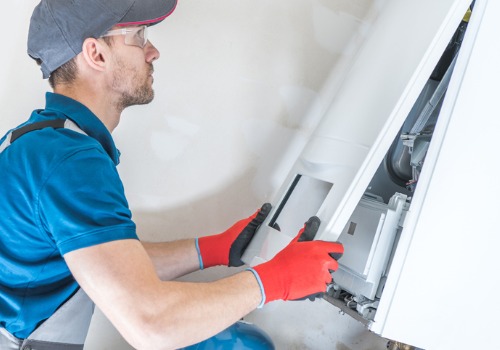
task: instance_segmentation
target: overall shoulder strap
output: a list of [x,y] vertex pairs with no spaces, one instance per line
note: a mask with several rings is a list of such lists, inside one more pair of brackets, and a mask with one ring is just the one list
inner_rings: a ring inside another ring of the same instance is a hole
[[22,136],[32,131],[39,130],[49,127],[51,127],[55,129],[60,128],[64,128],[72,130],[86,135],[72,120],[68,119],[56,119],[52,120],[37,122],[29,124],[14,130],[9,133],[2,144],[0,144],[0,153]]
[[66,119],[56,119],[52,120],[44,121],[28,124],[22,127],[12,131],[12,135],[10,137],[10,143],[12,143],[19,138],[29,132],[42,129],[49,127],[56,128],[63,128],[65,123]]

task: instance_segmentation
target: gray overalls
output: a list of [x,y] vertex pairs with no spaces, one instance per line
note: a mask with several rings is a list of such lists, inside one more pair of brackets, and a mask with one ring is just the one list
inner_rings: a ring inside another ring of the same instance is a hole
[[[72,297],[59,307],[55,313],[38,327],[25,339],[19,339],[14,336],[5,329],[0,327],[0,350],[82,350],[87,335],[94,309],[94,304],[81,287]],[[41,129],[47,127],[70,129],[80,133],[84,133],[72,120],[58,119],[53,121],[40,122],[27,125],[11,132],[0,146],[0,153],[17,139],[28,132]]]
[[77,292],[56,311],[50,318],[45,321],[26,339],[19,339],[10,334],[5,328],[0,328],[0,350],[82,350],[87,335],[94,309],[94,304],[81,287]]

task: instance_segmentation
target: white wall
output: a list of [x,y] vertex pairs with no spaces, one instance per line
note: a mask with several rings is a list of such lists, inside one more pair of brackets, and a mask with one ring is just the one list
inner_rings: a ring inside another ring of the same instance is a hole
[[[175,13],[164,22],[151,30],[151,39],[163,55],[155,66],[156,101],[147,106],[133,107],[124,113],[120,127],[113,134],[122,154],[120,171],[141,237],[148,240],[167,240],[219,232],[237,220],[250,214],[264,202],[271,200],[305,141],[322,115],[348,69],[350,60],[368,32],[370,24],[381,9],[384,0],[241,0],[220,0],[216,1],[181,1]],[[248,320],[260,325],[270,334],[279,349],[305,349],[370,350],[385,349],[385,341],[368,332],[358,323],[325,302],[276,302],[248,316]],[[12,4],[7,20],[0,65],[0,97],[3,113],[0,123],[1,133],[23,121],[33,109],[44,107],[44,93],[48,88],[36,66],[26,55],[26,38],[30,14],[37,1],[26,0]],[[129,348],[98,310],[91,327],[86,349],[125,349]],[[217,268],[190,275],[187,279],[210,280],[238,270]]]

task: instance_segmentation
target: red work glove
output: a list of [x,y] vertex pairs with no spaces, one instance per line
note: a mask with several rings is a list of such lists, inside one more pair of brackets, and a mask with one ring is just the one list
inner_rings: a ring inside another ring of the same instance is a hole
[[271,260],[267,262],[250,269],[254,274],[259,282],[263,296],[262,304],[277,300],[295,300],[326,291],[327,284],[332,282],[331,271],[337,270],[338,264],[335,259],[339,259],[344,251],[343,245],[335,242],[311,241],[319,227],[320,221],[318,217],[313,217],[308,220],[295,238]]
[[245,219],[239,221],[230,228],[224,232],[216,235],[201,237],[197,239],[196,244],[199,256],[200,264],[200,269],[218,265],[233,266],[240,266],[244,264],[241,258],[245,250],[252,239],[255,233],[258,228],[266,218],[272,208],[269,203],[265,203],[261,208],[251,216]]

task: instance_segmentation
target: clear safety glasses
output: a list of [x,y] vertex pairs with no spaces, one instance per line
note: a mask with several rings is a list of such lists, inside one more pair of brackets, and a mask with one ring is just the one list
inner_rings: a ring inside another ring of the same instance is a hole
[[147,33],[147,26],[140,26],[138,27],[130,27],[113,30],[111,30],[102,35],[101,37],[106,37],[120,35],[125,35],[125,41],[124,41],[126,45],[137,46],[143,49],[148,40]]

